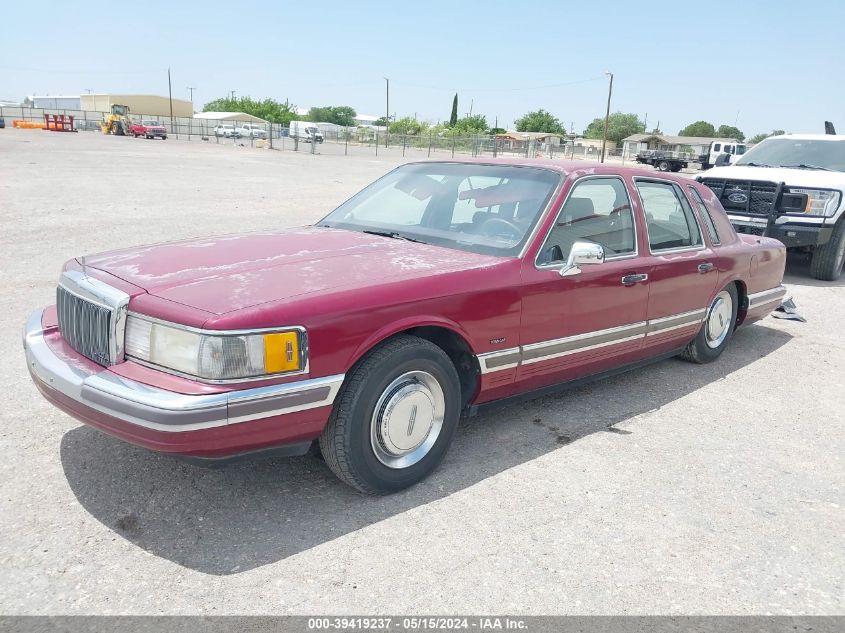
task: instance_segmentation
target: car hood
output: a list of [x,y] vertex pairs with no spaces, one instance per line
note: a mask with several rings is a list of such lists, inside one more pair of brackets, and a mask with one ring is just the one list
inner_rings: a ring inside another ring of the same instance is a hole
[[491,266],[501,262],[500,258],[356,232],[318,227],[305,227],[270,233],[259,233],[168,243],[129,249],[85,257],[78,260],[81,265],[108,273],[144,290],[151,295],[216,314],[223,314],[268,302],[290,299],[307,294],[338,290],[351,290],[391,282],[435,275],[454,270]]
[[717,167],[709,170],[701,174],[701,178],[720,178],[777,182],[783,182],[789,186],[814,188],[812,187],[843,189],[845,185],[845,173],[828,171],[787,168],[771,168],[743,166],[733,165],[735,166]]

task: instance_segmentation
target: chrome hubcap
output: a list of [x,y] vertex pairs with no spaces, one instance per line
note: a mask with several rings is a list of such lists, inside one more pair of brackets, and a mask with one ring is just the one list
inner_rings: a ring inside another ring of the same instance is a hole
[[398,469],[406,468],[420,461],[430,450],[436,441],[442,428],[445,412],[445,397],[442,389],[435,377],[425,371],[413,371],[400,375],[387,386],[377,401],[371,422],[371,443],[376,458],[387,467]]
[[710,307],[707,317],[705,327],[705,336],[707,345],[711,348],[718,348],[724,341],[728,335],[731,326],[732,308],[732,299],[730,294],[726,291],[722,291],[716,297]]

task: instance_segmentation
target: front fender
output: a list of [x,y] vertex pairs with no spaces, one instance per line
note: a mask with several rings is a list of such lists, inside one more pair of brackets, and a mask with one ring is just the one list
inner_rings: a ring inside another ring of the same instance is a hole
[[345,365],[347,371],[368,352],[380,343],[401,332],[420,327],[439,327],[449,330],[463,339],[473,354],[477,354],[477,346],[467,331],[459,324],[449,319],[440,316],[430,315],[416,315],[398,320],[380,328],[367,337],[355,350]]

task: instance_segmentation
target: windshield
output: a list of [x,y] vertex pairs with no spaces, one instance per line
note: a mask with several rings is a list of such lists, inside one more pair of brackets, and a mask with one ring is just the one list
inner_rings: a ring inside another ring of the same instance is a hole
[[146,126],[156,126],[160,124],[156,121],[150,120],[147,120],[142,122],[142,124]]
[[317,225],[379,234],[484,254],[507,256],[517,255],[529,236],[560,180],[560,174],[549,170],[530,167],[427,162],[399,167],[374,183],[343,204]]
[[758,165],[766,165],[775,167],[794,166],[805,166],[809,168],[817,167],[835,171],[845,171],[845,140],[800,139],[784,137],[782,138],[769,138],[752,148],[740,159],[736,161],[735,165],[747,165],[751,163]]

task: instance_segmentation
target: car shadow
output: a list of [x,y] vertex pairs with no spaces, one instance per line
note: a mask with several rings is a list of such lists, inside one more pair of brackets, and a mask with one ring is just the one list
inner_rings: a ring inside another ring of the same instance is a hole
[[823,281],[814,278],[811,273],[811,257],[809,254],[788,252],[784,281],[788,285],[819,287],[841,287],[845,286],[845,273],[837,281]]
[[70,487],[84,508],[101,523],[140,548],[178,564],[208,574],[229,575],[272,563],[398,514],[449,495],[554,450],[566,450],[566,446],[595,432],[615,432],[623,442],[628,434],[649,433],[642,421],[617,430],[614,425],[665,405],[755,362],[789,342],[791,335],[759,324],[738,329],[730,347],[717,362],[702,366],[671,359],[589,385],[499,409],[463,421],[444,463],[430,478],[408,490],[386,497],[363,496],[339,481],[318,457],[272,458],[236,463],[222,469],[205,469],[126,444],[83,425],[64,434],[59,452]]

